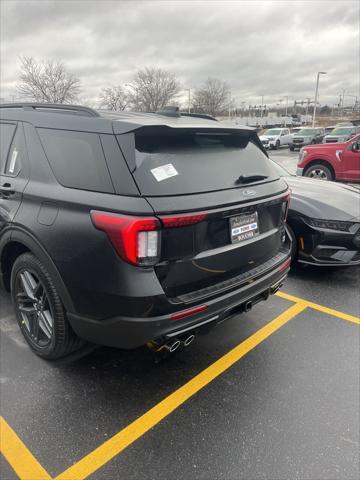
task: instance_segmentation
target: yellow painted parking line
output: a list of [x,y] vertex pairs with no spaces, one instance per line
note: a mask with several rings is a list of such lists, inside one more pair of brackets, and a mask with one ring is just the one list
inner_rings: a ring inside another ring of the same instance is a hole
[[21,440],[8,424],[3,417],[0,417],[0,451],[21,480],[51,480],[50,476],[40,464]]
[[296,303],[300,302],[305,303],[308,307],[338,318],[360,325],[360,318],[352,315],[347,314],[331,308],[300,298],[286,293],[281,291],[280,291],[275,294],[279,297]]
[[91,475],[147,432],[199,391],[228,369],[249,352],[283,326],[293,318],[307,308],[307,303],[299,302],[290,307],[276,318],[260,329],[244,341],[193,378],[129,425],[58,476],[55,480],[81,480]]

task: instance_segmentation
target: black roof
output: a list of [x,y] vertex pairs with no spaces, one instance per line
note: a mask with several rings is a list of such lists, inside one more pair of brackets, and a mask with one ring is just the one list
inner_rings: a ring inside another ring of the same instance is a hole
[[77,130],[92,132],[123,134],[147,126],[161,126],[173,128],[194,128],[243,130],[252,131],[251,127],[231,125],[224,125],[200,114],[182,115],[180,113],[172,114],[170,109],[163,111],[152,113],[120,111],[98,110],[87,107],[76,105],[53,104],[43,103],[16,103],[12,104],[0,104],[0,118],[4,120],[23,121],[28,122],[38,127]]

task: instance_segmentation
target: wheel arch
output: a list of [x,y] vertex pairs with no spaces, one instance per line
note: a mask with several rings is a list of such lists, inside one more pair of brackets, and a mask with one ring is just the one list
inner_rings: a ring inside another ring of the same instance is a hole
[[42,262],[49,272],[59,293],[61,299],[67,311],[73,312],[74,308],[73,303],[60,274],[50,256],[46,250],[36,238],[29,233],[19,229],[15,229],[11,231],[11,235],[7,235],[0,240],[0,278],[2,286],[6,291],[10,292],[10,285],[11,271],[15,261],[22,254],[27,252],[32,254]]
[[335,170],[330,162],[325,159],[321,158],[317,158],[319,159],[313,159],[309,161],[309,162],[304,169],[304,174],[313,166],[319,164],[326,166],[331,171],[333,178],[333,180],[336,180],[336,174]]

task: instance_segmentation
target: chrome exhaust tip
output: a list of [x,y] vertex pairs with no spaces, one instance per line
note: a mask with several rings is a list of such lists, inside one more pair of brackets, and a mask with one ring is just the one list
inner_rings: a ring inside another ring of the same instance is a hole
[[195,337],[195,336],[196,335],[192,334],[190,335],[186,338],[183,340],[183,344],[186,348],[187,347],[194,341]]
[[180,346],[181,344],[180,340],[177,339],[172,342],[165,344],[163,348],[164,348],[170,352],[171,353],[175,352]]

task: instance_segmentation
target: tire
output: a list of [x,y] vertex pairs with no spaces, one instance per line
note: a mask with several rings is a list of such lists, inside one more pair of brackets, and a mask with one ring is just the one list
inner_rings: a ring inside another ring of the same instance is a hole
[[289,147],[290,151],[294,151],[294,147],[292,146]]
[[275,150],[278,150],[280,147],[280,142],[281,141],[277,140],[275,146]]
[[305,171],[305,172],[304,176],[310,178],[315,178],[321,180],[331,181],[334,180],[332,170],[331,172],[330,168],[320,163],[312,165]]
[[314,138],[311,142],[311,144],[314,144],[312,145],[316,144],[316,140]]
[[288,223],[287,225],[287,229],[292,241],[291,252],[291,263],[294,264],[297,262],[298,256],[298,242],[293,230],[292,229]]
[[14,263],[11,274],[11,294],[17,320],[22,334],[32,350],[40,357],[50,360],[57,359],[68,355],[84,345],[83,341],[74,334],[67,320],[65,310],[53,281],[45,266],[31,253],[26,253],[19,256]]

